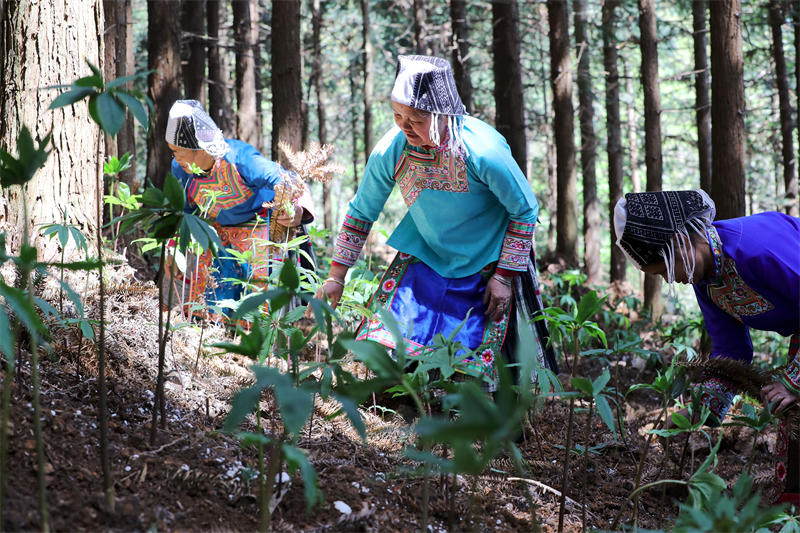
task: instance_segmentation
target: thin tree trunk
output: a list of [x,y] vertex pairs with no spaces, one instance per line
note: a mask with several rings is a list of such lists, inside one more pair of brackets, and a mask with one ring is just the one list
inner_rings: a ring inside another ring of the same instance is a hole
[[222,40],[219,35],[221,11],[222,6],[219,0],[207,0],[206,8],[208,37],[207,57],[208,61],[208,88],[209,114],[226,136],[233,136],[236,131],[236,125],[231,104],[231,97],[228,84],[229,76],[222,54]]
[[[364,161],[368,159],[373,147],[372,127],[373,85],[373,60],[374,52],[371,38],[370,13],[368,0],[361,0],[362,24],[363,54],[363,93],[364,111],[363,116],[364,134]],[[356,183],[359,181],[356,176]]]
[[784,20],[783,8],[778,0],[770,0],[769,7],[769,19],[772,35],[773,53],[776,81],[778,91],[781,140],[781,147],[784,188],[785,186],[784,208],[787,213],[793,216],[798,216],[798,186],[796,158],[793,147],[792,109],[790,100],[788,76],[783,47],[781,26]]
[[714,0],[710,5],[711,53],[711,89],[713,96],[711,103],[712,137],[712,197],[716,205],[717,221],[745,215],[745,153],[743,59],[741,17],[741,0]]
[[174,102],[181,98],[180,80],[181,74],[178,14],[175,4],[168,0],[148,0],[148,68],[152,71],[148,78],[149,94],[156,110],[154,126],[148,131],[147,146],[147,176],[156,187],[161,187],[170,168],[172,155],[165,140],[168,111]]
[[358,112],[355,103],[357,100],[357,88],[355,83],[357,71],[356,61],[350,63],[349,73],[350,103],[351,132],[352,146],[351,156],[353,168],[353,185],[354,193],[358,186],[359,181],[358,168],[359,157],[358,134]]
[[[548,102],[547,84],[540,84],[543,109],[545,120],[545,127],[544,134],[546,146],[546,160],[548,183],[546,198],[548,216],[547,251],[549,255],[555,254],[556,246],[557,192],[557,182],[555,166],[555,148],[553,140],[553,130],[549,126],[553,121],[553,114]],[[544,34],[543,23],[539,27],[539,79],[546,79],[545,67],[547,63],[545,56],[545,41],[548,37]],[[547,7],[541,3],[537,9],[540,20],[547,21]]]
[[492,2],[494,94],[496,111],[496,130],[506,138],[514,158],[522,171],[527,169],[527,147],[525,130],[524,98],[520,57],[519,18],[518,9],[516,0]]
[[551,84],[553,93],[554,123],[554,134],[556,150],[557,190],[557,235],[556,252],[571,265],[578,265],[577,238],[578,215],[576,205],[577,190],[572,97],[572,74],[570,56],[567,4],[561,0],[548,0],[547,4],[550,27],[549,35],[550,43]]
[[[657,31],[653,0],[639,0],[640,47],[642,56],[641,71],[644,99],[645,129],[645,157],[647,173],[647,191],[660,191],[662,187],[662,160],[660,115],[661,111],[660,92],[658,77]],[[646,274],[644,285],[644,308],[650,310],[654,319],[661,315],[663,308],[660,277]]]
[[186,98],[198,100],[205,107],[206,50],[205,41],[205,0],[181,0],[181,8],[182,50],[184,93]]
[[[800,115],[800,6],[796,2],[793,7],[794,42],[795,50],[795,85],[796,107]],[[800,116],[798,116],[796,121],[798,150],[800,148]],[[796,189],[795,197],[800,196],[800,190]],[[798,188],[800,188],[800,184],[798,184]]]
[[237,122],[237,138],[257,147],[261,145],[261,133],[258,128],[256,101],[255,43],[257,35],[257,27],[254,21],[258,20],[256,9],[256,0],[234,0],[232,4],[235,42],[235,65],[236,77],[235,81],[237,102],[236,122]]
[[284,164],[287,162],[277,146],[280,141],[286,142],[293,150],[302,149],[302,94],[300,46],[300,3],[292,1],[272,0],[272,37],[271,41],[272,59],[272,106],[273,112],[272,157]]
[[[118,6],[115,11],[118,37],[115,44],[116,50],[116,76],[121,77],[131,75],[135,72],[135,54],[132,7],[132,0],[117,0]],[[130,153],[132,161],[136,161],[136,128],[135,121],[128,112],[127,119],[117,135],[117,149],[119,154]],[[142,176],[137,176],[135,165],[119,174],[120,181],[129,185],[132,192],[138,192],[143,184]]]
[[[427,46],[426,23],[426,9],[425,0],[413,0],[414,20],[413,19],[414,39],[415,49],[417,54],[422,55],[429,55],[430,53]],[[365,0],[361,0],[363,5]]]
[[698,161],[700,178],[700,187],[707,192],[711,192],[711,125],[709,91],[709,73],[707,47],[707,31],[706,22],[707,0],[692,0],[695,83],[695,102],[697,133]]
[[593,108],[594,103],[590,65],[588,30],[586,15],[586,0],[573,0],[575,35],[578,58],[578,66],[577,81],[579,97],[579,114],[581,137],[581,161],[583,185],[584,245],[584,269],[587,276],[587,283],[592,284],[599,283],[601,276],[600,247],[600,217],[595,167],[596,161],[596,139],[593,122],[594,115]]
[[636,94],[633,87],[633,78],[629,71],[628,63],[623,53],[621,56],[623,67],[623,76],[625,80],[625,89],[627,97],[626,116],[626,127],[628,140],[631,187],[634,192],[642,192],[641,180],[639,173],[638,128],[636,118]]
[[[324,102],[325,96],[323,77],[323,65],[321,49],[321,31],[323,22],[325,3],[320,0],[312,0],[312,24],[313,58],[313,83],[317,99],[317,115],[319,144],[323,145],[327,143],[327,127]],[[330,183],[322,183],[323,217],[324,227],[333,229]]]
[[615,11],[619,4],[617,0],[606,0],[603,5],[602,12],[603,44],[604,65],[606,73],[606,83],[605,98],[607,129],[607,149],[609,184],[609,207],[608,211],[610,236],[610,281],[624,281],[626,276],[626,259],[622,250],[616,244],[616,236],[614,228],[614,209],[623,192],[623,154],[621,140],[620,97],[619,76],[617,64],[617,41],[615,33]]
[[457,89],[464,105],[468,111],[472,109],[472,86],[469,73],[469,47],[467,9],[467,0],[450,0],[450,9],[452,32],[452,59],[453,71]]

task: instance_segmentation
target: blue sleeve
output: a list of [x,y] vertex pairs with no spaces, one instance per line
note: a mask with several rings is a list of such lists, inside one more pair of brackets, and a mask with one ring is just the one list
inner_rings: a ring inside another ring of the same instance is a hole
[[512,221],[533,224],[537,221],[539,208],[538,203],[525,176],[514,159],[508,145],[503,137],[490,126],[483,124],[472,126],[478,130],[474,133],[478,139],[469,145],[470,153],[469,160],[474,167],[477,179],[486,185],[505,208]]
[[379,142],[373,150],[368,160],[360,183],[355,196],[351,202],[348,215],[362,221],[372,223],[376,221],[395,185],[394,174],[394,167],[402,152],[404,144],[404,137],[398,127],[393,127]]
[[266,188],[270,190],[274,189],[275,185],[281,181],[281,173],[286,171],[279,164],[266,158],[247,142],[231,139],[225,140],[231,148],[226,158],[235,165],[245,184],[254,190]]
[[737,360],[749,364],[753,356],[753,348],[748,327],[718,307],[706,293],[706,284],[694,286],[695,294],[703,316],[707,330],[712,340],[712,357],[723,357]]
[[185,202],[184,213],[194,213],[196,206],[190,202],[186,193],[186,189],[190,176],[180,165],[173,157],[171,164],[171,172],[180,182],[184,189]]

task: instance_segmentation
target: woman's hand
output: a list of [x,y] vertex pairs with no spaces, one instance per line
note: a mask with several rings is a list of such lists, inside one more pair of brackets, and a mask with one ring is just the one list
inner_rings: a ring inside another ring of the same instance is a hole
[[277,218],[277,222],[282,225],[288,227],[294,227],[300,225],[303,215],[304,211],[303,207],[298,205],[294,205],[294,210],[293,214],[288,214],[281,208],[280,213]]
[[[502,319],[510,304],[512,291],[511,284],[507,285],[496,279],[497,274],[489,279],[484,295],[483,302],[487,307],[486,314],[491,320],[496,322]],[[512,278],[504,278],[510,282]]]
[[[334,263],[331,266],[328,277],[315,295],[315,299],[327,299],[332,309],[337,307],[343,293],[346,275],[349,267]],[[311,306],[309,304],[305,317],[311,318]]]
[[773,413],[779,413],[793,403],[797,403],[800,398],[788,389],[781,383],[777,381],[764,386],[761,390],[761,397],[764,402],[775,403]]

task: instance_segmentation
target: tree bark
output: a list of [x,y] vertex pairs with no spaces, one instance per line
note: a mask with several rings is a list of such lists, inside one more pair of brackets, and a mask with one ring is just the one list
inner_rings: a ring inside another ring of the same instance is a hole
[[609,204],[608,214],[610,237],[610,258],[609,273],[611,282],[624,281],[626,277],[626,259],[624,253],[616,243],[616,236],[614,228],[614,209],[623,192],[623,154],[621,140],[620,98],[619,76],[617,62],[617,42],[615,31],[616,9],[618,5],[618,0],[607,0],[603,3],[602,12],[603,53],[606,76],[605,101],[607,126],[607,146],[609,193]]
[[[364,60],[363,65],[363,95],[364,111],[363,115],[364,133],[364,161],[368,159],[373,147],[372,124],[372,109],[374,97],[373,94],[374,89],[373,74],[374,69],[373,62],[374,51],[371,37],[370,18],[370,13],[368,0],[361,0],[362,22],[363,56]],[[356,183],[359,181],[356,176]]]
[[778,0],[770,0],[769,7],[769,19],[772,35],[772,47],[778,93],[781,139],[781,148],[784,186],[785,187],[784,208],[787,214],[798,217],[798,182],[796,170],[796,155],[793,148],[792,110],[789,92],[788,76],[783,47],[781,26],[784,20],[783,8]]
[[636,120],[636,95],[633,85],[633,77],[630,73],[627,61],[624,54],[620,56],[623,67],[623,77],[625,80],[625,89],[627,97],[626,114],[626,128],[628,140],[628,151],[630,171],[631,187],[634,192],[641,192],[642,190],[639,172],[639,152],[638,137],[637,133],[639,129]]
[[[417,54],[422,55],[431,55],[427,45],[426,10],[425,0],[413,0],[414,20],[413,19],[414,39],[415,49]],[[363,5],[365,0],[361,0]]]
[[710,3],[711,57],[711,89],[713,96],[711,103],[712,137],[712,188],[711,195],[716,205],[717,213],[716,220],[745,216],[745,153],[743,59],[740,0],[715,0]]
[[494,94],[496,110],[496,128],[506,139],[511,149],[512,155],[522,171],[526,172],[527,150],[525,129],[524,98],[520,57],[519,18],[516,0],[500,2],[492,2],[493,36],[493,50]]
[[576,204],[577,189],[572,96],[572,72],[571,68],[567,5],[563,0],[548,0],[547,5],[550,28],[549,32],[550,48],[550,74],[553,96],[554,119],[553,123],[556,152],[557,196],[557,226],[556,253],[565,259],[567,263],[574,266],[578,264],[577,239],[577,228],[578,216]]
[[[3,74],[0,78],[0,146],[16,155],[16,139],[21,128],[26,125],[35,139],[42,139],[52,131],[51,153],[45,164],[25,186],[5,188],[0,191],[0,231],[6,232],[9,253],[19,252],[25,223],[42,260],[53,261],[60,257],[58,240],[41,237],[36,229],[39,224],[62,222],[61,210],[66,210],[67,223],[79,226],[89,241],[93,241],[97,203],[96,175],[98,161],[104,158],[104,153],[97,151],[99,130],[90,119],[86,101],[54,110],[47,109],[58,93],[38,88],[69,83],[91,73],[85,61],[103,67],[103,7],[100,1],[88,2],[81,6],[71,2],[37,2],[29,0],[5,0],[0,11],[0,64]],[[73,246],[66,248],[65,261],[82,259],[81,253]],[[23,194],[28,202],[29,220],[24,219],[22,204]],[[69,20],[69,25],[58,22]]]
[[700,188],[710,193],[711,189],[712,162],[711,145],[711,122],[709,92],[709,72],[707,48],[707,31],[706,22],[707,0],[692,0],[693,34],[694,50],[695,80],[697,139],[699,172],[700,176]]
[[599,283],[601,276],[600,247],[600,218],[595,167],[596,161],[596,139],[593,121],[593,108],[594,102],[590,66],[589,43],[585,0],[573,0],[575,39],[577,47],[578,63],[577,81],[579,98],[579,116],[581,136],[581,165],[583,184],[584,250],[584,269],[587,276],[587,283],[592,284]]
[[[662,163],[660,115],[661,111],[660,92],[658,76],[657,29],[654,8],[654,0],[639,0],[640,47],[642,56],[641,71],[644,99],[645,131],[645,156],[647,175],[647,191],[660,191],[662,187]],[[644,306],[651,311],[653,318],[659,317],[663,309],[663,303],[661,295],[661,277],[646,274],[644,285]]]
[[[327,142],[327,127],[325,101],[325,93],[323,79],[323,65],[321,47],[321,31],[323,22],[325,3],[320,0],[312,0],[312,35],[313,57],[313,71],[312,78],[317,100],[317,115],[319,143],[324,146]],[[331,201],[331,188],[329,182],[324,182],[322,186],[323,223],[325,228],[333,228],[333,223]]]
[[147,176],[155,186],[161,187],[170,168],[172,154],[165,140],[169,109],[175,101],[181,98],[180,81],[181,72],[180,55],[178,14],[175,9],[175,4],[168,0],[148,0],[148,68],[152,70],[148,78],[148,90],[155,109],[155,122],[148,132],[147,145]]
[[208,63],[208,88],[209,114],[226,136],[234,136],[236,132],[236,123],[231,104],[231,96],[228,84],[229,76],[227,67],[222,54],[224,40],[220,38],[219,32],[220,26],[221,6],[219,0],[207,0],[206,9],[208,37],[207,55]]
[[287,161],[277,146],[280,141],[286,142],[293,150],[300,150],[302,146],[302,100],[300,26],[300,3],[292,1],[272,0],[272,37],[271,41],[272,57],[272,107],[273,111],[272,158],[286,165]]
[[257,0],[235,0],[232,2],[235,46],[235,60],[237,108],[236,112],[237,132],[237,138],[261,149],[262,144],[262,134],[258,126],[256,100],[255,44],[257,36]]
[[466,0],[450,0],[450,9],[452,32],[452,59],[453,71],[457,89],[464,105],[468,111],[472,109],[472,86],[469,71],[469,44]]
[[205,25],[205,12],[206,4],[205,0],[181,0],[181,23],[182,37],[181,41],[184,93],[186,98],[198,100],[205,108],[206,50]]

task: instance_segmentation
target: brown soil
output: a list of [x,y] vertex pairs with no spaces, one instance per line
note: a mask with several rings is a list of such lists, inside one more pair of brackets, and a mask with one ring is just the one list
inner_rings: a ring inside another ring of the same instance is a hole
[[[43,357],[41,399],[46,458],[47,498],[53,531],[91,531],[200,530],[251,531],[258,528],[257,482],[247,480],[257,463],[257,452],[220,432],[233,393],[251,380],[247,361],[206,347],[198,352],[200,333],[195,327],[178,328],[167,350],[168,422],[153,447],[148,444],[156,368],[157,292],[152,285],[111,283],[107,304],[107,331],[111,464],[117,503],[114,512],[104,510],[99,456],[94,343],[78,341],[74,331],[54,329],[51,353]],[[410,471],[415,466],[402,456],[402,446],[409,438],[410,425],[400,415],[377,416],[364,410],[369,436],[365,444],[342,418],[325,420],[337,407],[318,400],[312,426],[305,429],[300,444],[316,468],[326,503],[308,511],[299,474],[293,477],[274,514],[273,528],[280,531],[419,531],[423,509],[423,479]],[[429,516],[433,531],[513,531],[531,529],[528,494],[535,505],[536,519],[544,531],[557,530],[559,497],[568,411],[564,402],[551,400],[540,406],[519,448],[532,469],[522,482],[507,460],[499,459],[482,476],[458,476],[451,503],[449,483],[437,476],[430,480]],[[596,415],[591,428],[591,445],[608,444],[584,466],[583,459],[572,456],[568,494],[574,501],[587,503],[586,520],[589,527],[608,528],[623,504],[622,523],[633,524],[633,506],[625,500],[634,487],[637,465],[647,445],[647,434],[659,412],[659,399],[648,392],[630,394],[621,412],[626,427],[617,445]],[[23,354],[12,392],[13,402],[8,466],[10,473],[5,531],[39,529],[35,444],[33,439],[29,355]],[[677,514],[675,499],[684,495],[659,489],[644,493],[639,501],[638,526],[657,530],[668,526]],[[748,458],[752,441],[750,430],[726,430],[717,471],[732,485]],[[673,462],[663,462],[663,444],[650,442],[641,482],[680,477]],[[653,381],[654,372],[635,367],[631,356],[614,363],[612,385],[623,392],[633,383]],[[709,445],[699,438],[688,443],[683,478],[701,463]],[[768,471],[775,437],[769,434],[758,439],[755,471]],[[572,501],[566,506],[566,531],[581,529],[581,505]],[[576,416],[576,439],[585,443],[586,409]],[[207,328],[202,344],[225,338],[222,328]],[[597,375],[602,367],[589,360],[581,370],[581,375]],[[263,403],[264,426],[270,427],[277,412]],[[353,511],[342,514],[335,502],[344,502]],[[673,455],[680,456],[683,439],[673,445]],[[96,301],[90,297],[89,311],[94,314]]]

